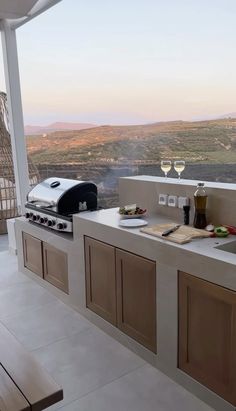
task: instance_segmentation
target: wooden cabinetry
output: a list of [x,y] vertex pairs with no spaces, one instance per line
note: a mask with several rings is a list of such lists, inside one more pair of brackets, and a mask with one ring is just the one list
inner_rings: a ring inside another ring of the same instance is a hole
[[117,324],[120,329],[146,347],[156,353],[156,266],[154,262],[122,250],[116,250],[116,264],[117,286]]
[[116,248],[112,246],[85,236],[85,257],[86,287],[87,307],[114,325],[146,347],[156,353],[156,266],[154,262],[133,254]]
[[26,268],[43,278],[68,294],[68,270],[67,255],[62,251],[34,237],[27,233],[22,233],[23,244],[24,264]]
[[115,325],[116,325],[116,293],[115,288],[116,288],[115,265],[115,249],[111,246],[87,237],[85,238],[86,282],[86,289],[87,307],[108,321]]
[[43,271],[42,250],[42,242],[38,239],[26,233],[23,233],[22,236],[23,243],[24,263],[25,267],[28,268],[28,269],[41,277],[43,277]]
[[44,275],[44,279],[57,287],[67,293],[68,293],[68,283],[67,254],[60,250],[46,243],[43,243],[43,259]]
[[186,372],[192,377],[234,405],[236,405],[236,292],[216,285],[179,271],[179,368]]

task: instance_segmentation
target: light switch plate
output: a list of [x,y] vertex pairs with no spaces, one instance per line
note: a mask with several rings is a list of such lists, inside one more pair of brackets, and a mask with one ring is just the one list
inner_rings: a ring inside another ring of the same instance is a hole
[[189,205],[190,203],[190,199],[187,197],[178,197],[178,208],[181,208],[182,210],[183,206]]
[[168,203],[168,195],[166,194],[159,194],[159,205],[167,205]]
[[177,205],[178,197],[174,195],[169,195],[168,198],[168,206],[171,207],[177,207]]

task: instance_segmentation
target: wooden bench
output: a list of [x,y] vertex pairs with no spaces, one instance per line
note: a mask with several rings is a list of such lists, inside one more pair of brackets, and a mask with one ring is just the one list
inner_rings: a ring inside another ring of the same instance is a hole
[[32,354],[28,353],[24,348],[4,326],[0,326],[0,411],[40,411],[63,399],[63,391],[56,383],[38,363],[34,358]]

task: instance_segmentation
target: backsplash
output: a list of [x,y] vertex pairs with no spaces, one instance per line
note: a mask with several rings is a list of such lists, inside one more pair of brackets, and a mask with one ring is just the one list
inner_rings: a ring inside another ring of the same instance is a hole
[[[155,214],[164,215],[173,219],[174,221],[183,222],[183,211],[182,209],[159,205],[158,202],[159,194],[163,194],[172,195],[190,198],[190,223],[192,223],[194,215],[194,202],[193,195],[196,190],[198,181],[192,180],[181,180],[148,176],[137,176],[135,177],[123,177],[119,179],[119,204],[120,206],[132,203],[137,203],[137,205],[147,209],[149,214]],[[205,182],[205,187],[208,196],[207,209],[207,221],[216,225],[223,224],[227,224],[236,225],[236,184],[231,184],[221,183]]]

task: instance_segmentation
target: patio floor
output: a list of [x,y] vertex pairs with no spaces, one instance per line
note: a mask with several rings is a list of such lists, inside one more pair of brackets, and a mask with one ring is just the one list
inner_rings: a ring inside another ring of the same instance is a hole
[[212,411],[212,409],[174,382],[99,329],[32,280],[18,271],[16,257],[9,254],[7,250],[7,236],[0,236],[0,321],[40,362],[63,388],[65,397],[62,402],[47,409],[49,410],[74,411]]

